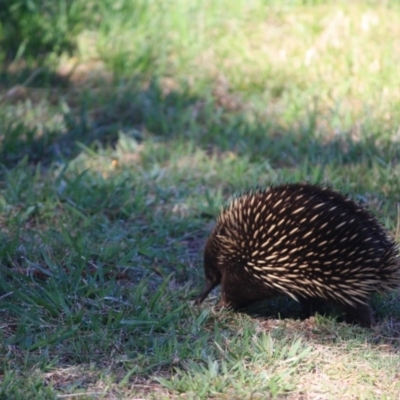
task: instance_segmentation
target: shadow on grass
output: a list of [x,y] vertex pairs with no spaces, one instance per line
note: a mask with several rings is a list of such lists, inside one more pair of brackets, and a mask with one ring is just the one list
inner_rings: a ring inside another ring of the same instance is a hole
[[[186,141],[201,148],[232,152],[239,156],[249,157],[250,162],[268,162],[274,167],[295,167],[306,160],[319,165],[361,163],[370,165],[374,157],[393,163],[398,162],[399,146],[379,139],[379,132],[373,135],[366,133],[355,141],[346,132],[329,134],[329,140],[322,140],[316,133],[317,112],[305,114],[303,120],[284,126],[277,115],[273,116],[251,111],[247,105],[236,104],[232,109],[225,97],[230,97],[229,93],[216,93],[211,86],[200,94],[194,94],[188,85],[183,84],[178,88],[171,89],[164,83],[155,78],[146,85],[134,81],[124,82],[103,81],[100,75],[96,80],[98,86],[94,88],[48,70],[41,70],[36,76],[34,71],[22,70],[12,74],[3,74],[1,78],[5,92],[1,102],[8,107],[24,107],[24,102],[38,103],[43,97],[62,117],[62,128],[40,127],[25,122],[23,114],[11,121],[5,117],[1,118],[2,142],[0,149],[0,162],[10,169],[26,156],[31,164],[40,164],[47,166],[56,161],[66,162],[76,157],[82,149],[77,143],[92,148],[116,145],[119,132],[129,133],[139,142],[149,138],[155,138],[167,146],[174,146],[176,142]],[[22,89],[21,97],[8,95],[14,89]],[[25,80],[30,81],[22,88],[17,83]]]

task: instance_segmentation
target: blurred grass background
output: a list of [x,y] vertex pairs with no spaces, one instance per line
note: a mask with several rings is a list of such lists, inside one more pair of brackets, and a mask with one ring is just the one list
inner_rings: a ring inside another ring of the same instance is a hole
[[276,398],[282,396],[290,398],[397,398],[399,394],[399,357],[400,305],[398,293],[372,299],[379,324],[371,331],[344,325],[326,316],[301,322],[296,304],[284,299],[267,303],[264,312],[275,319],[213,310],[215,296],[199,310],[190,303],[203,284],[201,250],[221,206],[232,194],[254,187],[299,180],[330,184],[369,206],[393,234],[397,236],[400,195],[400,71],[400,1],[311,1],[87,0],[0,0],[0,165],[0,328],[0,395],[6,398],[175,398]]

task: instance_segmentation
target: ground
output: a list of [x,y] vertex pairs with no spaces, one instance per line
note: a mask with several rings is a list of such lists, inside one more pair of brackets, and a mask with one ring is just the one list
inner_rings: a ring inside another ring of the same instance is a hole
[[400,43],[399,6],[397,1],[218,1],[179,0],[172,2],[122,1],[26,2],[15,0],[0,15],[1,60],[0,101],[0,335],[0,397],[13,399],[182,398],[193,399],[272,398],[311,399],[400,398],[400,292],[377,295],[370,300],[378,322],[371,330],[348,325],[329,315],[302,319],[297,303],[284,298],[266,302],[257,312],[241,313],[217,309],[218,289],[198,308],[192,302],[203,286],[202,249],[222,205],[233,195],[257,186],[302,181],[329,185],[366,205],[397,240],[400,196],[399,144],[400,108]]

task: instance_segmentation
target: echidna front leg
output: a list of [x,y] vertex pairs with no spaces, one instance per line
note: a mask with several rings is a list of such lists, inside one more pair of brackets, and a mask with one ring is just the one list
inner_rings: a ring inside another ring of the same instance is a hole
[[218,304],[218,307],[229,307],[235,310],[246,307],[253,303],[256,300],[252,299],[249,299],[241,297],[239,297],[236,295],[231,295],[222,288],[221,293],[221,298]]
[[240,303],[240,297],[236,296],[235,297],[235,292],[230,282],[229,283],[229,279],[226,275],[226,274],[222,277],[221,288],[221,297],[219,302],[218,303],[218,307],[230,307],[234,309],[240,308],[240,307],[239,303],[237,305],[238,299]]
[[275,293],[265,290],[264,286],[257,285],[252,282],[246,282],[246,275],[240,275],[240,279],[235,278],[233,274],[229,275],[224,273],[221,283],[221,299],[217,306],[231,307],[236,310],[242,308],[244,308],[258,301],[271,297]]
[[367,303],[363,304],[357,303],[356,307],[348,305],[344,306],[344,310],[346,314],[346,323],[357,323],[364,327],[371,327],[374,322],[373,313],[371,308]]

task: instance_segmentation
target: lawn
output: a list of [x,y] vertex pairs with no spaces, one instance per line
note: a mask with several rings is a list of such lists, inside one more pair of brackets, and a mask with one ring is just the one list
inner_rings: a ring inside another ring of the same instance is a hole
[[220,209],[232,195],[259,186],[299,181],[326,184],[365,204],[400,241],[400,1],[388,1],[158,0],[59,0],[14,0],[0,10],[0,342],[0,399],[254,399],[277,398],[300,399],[398,399],[400,395],[400,291],[373,297],[371,303],[378,321],[371,330],[338,322],[332,314],[302,319],[298,303],[288,299],[273,299],[249,314],[217,309],[218,290],[199,307],[192,302],[203,286],[202,250]]

